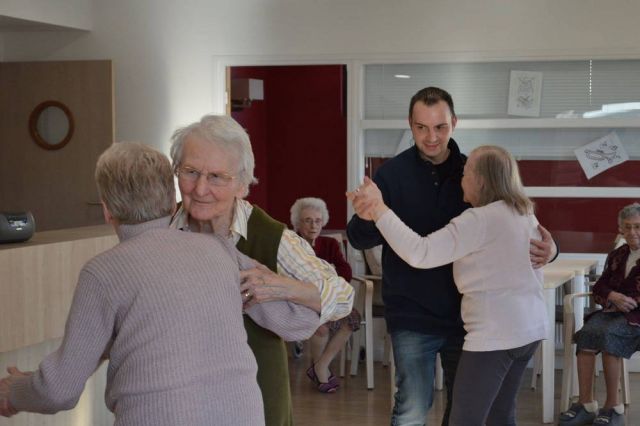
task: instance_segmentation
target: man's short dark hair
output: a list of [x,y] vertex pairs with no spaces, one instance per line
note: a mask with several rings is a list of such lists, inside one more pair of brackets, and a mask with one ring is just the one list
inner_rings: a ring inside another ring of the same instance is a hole
[[445,90],[435,87],[426,87],[417,92],[411,99],[409,111],[409,117],[411,120],[412,116],[413,108],[416,102],[422,102],[428,106],[433,105],[441,101],[444,101],[448,104],[452,117],[456,117],[453,101],[451,95]]

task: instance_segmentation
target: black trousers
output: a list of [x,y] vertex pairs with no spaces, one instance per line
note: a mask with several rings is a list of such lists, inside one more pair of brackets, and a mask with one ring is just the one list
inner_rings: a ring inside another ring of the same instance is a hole
[[527,345],[513,349],[483,352],[463,351],[457,369],[453,391],[453,404],[449,426],[488,426],[497,425],[501,426],[516,425],[515,410],[517,395],[524,371],[539,344],[539,340]]

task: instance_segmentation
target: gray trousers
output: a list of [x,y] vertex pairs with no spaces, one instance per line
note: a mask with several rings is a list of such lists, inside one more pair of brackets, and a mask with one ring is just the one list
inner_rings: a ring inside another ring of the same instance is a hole
[[539,344],[539,340],[524,346],[507,350],[480,352],[463,351],[457,369],[453,391],[453,405],[448,426],[489,426],[498,425],[503,426],[516,425],[515,416],[515,410],[517,394],[525,368]]

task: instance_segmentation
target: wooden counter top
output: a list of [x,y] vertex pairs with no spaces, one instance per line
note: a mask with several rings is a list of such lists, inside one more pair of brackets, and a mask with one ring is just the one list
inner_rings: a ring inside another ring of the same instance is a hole
[[10,243],[0,244],[0,251],[33,246],[38,245],[72,241],[84,239],[116,235],[112,225],[97,225],[93,226],[36,232],[30,240],[20,243]]

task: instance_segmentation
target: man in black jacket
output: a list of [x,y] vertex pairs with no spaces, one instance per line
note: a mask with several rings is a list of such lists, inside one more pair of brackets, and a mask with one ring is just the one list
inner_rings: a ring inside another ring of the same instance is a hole
[[[373,222],[364,220],[354,215],[347,227],[348,240],[357,249],[365,249],[382,244],[383,294],[387,327],[391,335],[395,360],[397,390],[391,421],[391,425],[424,425],[427,412],[432,403],[436,353],[440,353],[443,367],[447,394],[447,405],[442,423],[447,426],[451,402],[452,387],[465,333],[460,316],[460,296],[454,284],[451,264],[431,269],[415,269],[408,265],[388,246]],[[432,86],[419,91],[412,97],[409,112],[409,122],[415,145],[386,162],[380,167],[374,179],[381,191],[385,202],[406,224],[422,237],[443,227],[470,206],[464,202],[461,185],[462,172],[466,159],[451,136],[457,122],[452,97],[444,90]],[[542,229],[544,241],[532,241],[532,263],[540,265],[545,264],[555,250],[550,234]]]

